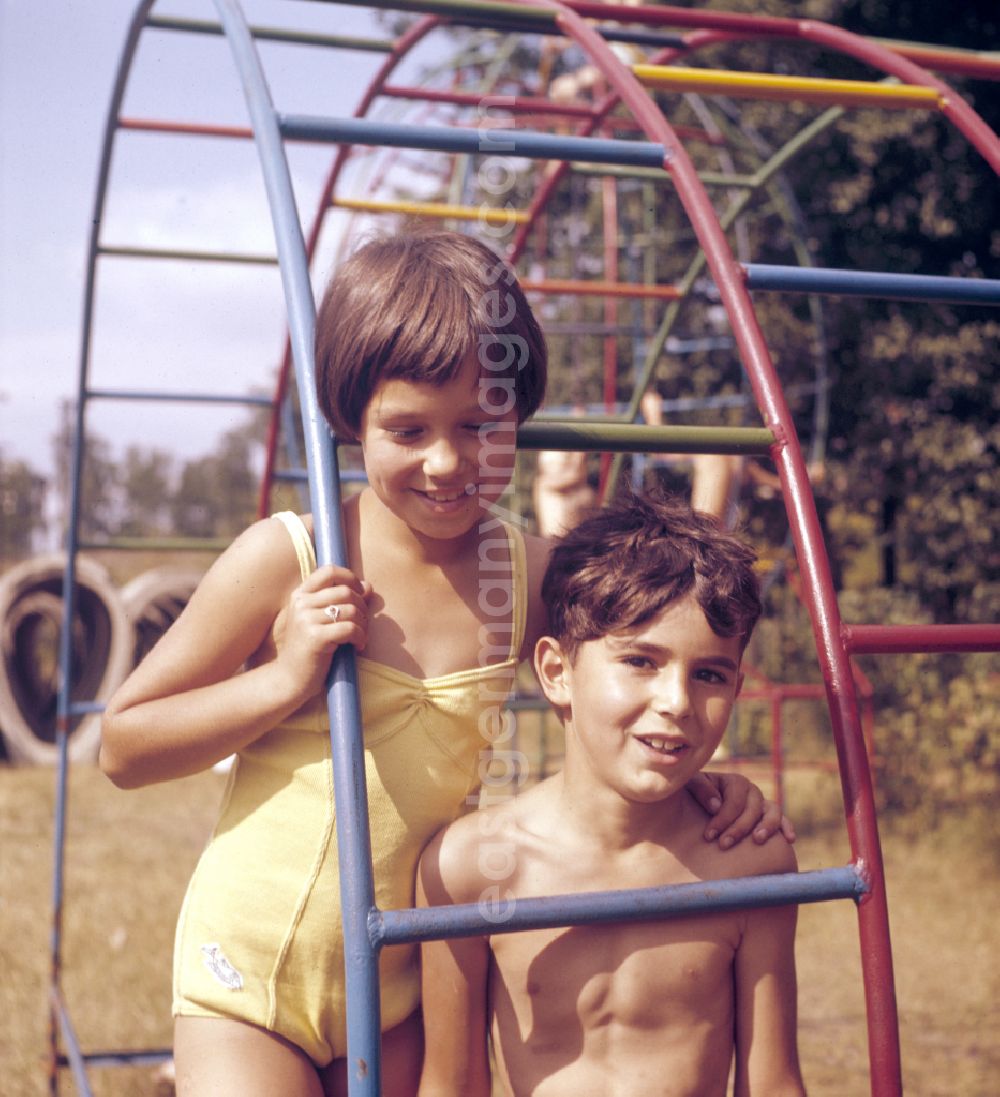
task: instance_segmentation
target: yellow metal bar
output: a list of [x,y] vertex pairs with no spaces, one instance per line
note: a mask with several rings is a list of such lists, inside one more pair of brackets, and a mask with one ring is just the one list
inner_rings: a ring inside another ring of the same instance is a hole
[[736,97],[805,101],[831,105],[937,109],[941,107],[941,97],[935,89],[920,86],[862,81],[813,78],[720,70],[637,64],[632,69],[641,82],[651,86],[673,90],[724,94]]
[[396,213],[445,219],[476,221],[493,225],[504,225],[524,223],[529,220],[529,212],[487,206],[473,207],[427,202],[405,201],[385,201],[335,197],[331,204],[336,207],[371,213]]

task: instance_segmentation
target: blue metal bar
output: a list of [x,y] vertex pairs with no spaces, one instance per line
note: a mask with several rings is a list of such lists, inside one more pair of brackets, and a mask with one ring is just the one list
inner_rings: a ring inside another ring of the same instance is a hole
[[[112,1051],[82,1053],[81,1058],[86,1065],[100,1068],[126,1066],[150,1066],[169,1061],[173,1054],[171,1048],[162,1050]],[[60,1056],[58,1060],[60,1066],[70,1065],[69,1056]]]
[[[347,564],[347,553],[340,521],[340,495],[334,442],[320,412],[315,387],[314,335],[315,313],[306,251],[278,121],[251,35],[237,0],[215,0],[244,90],[270,206],[288,315],[288,328],[305,435],[318,563]],[[351,645],[341,645],[333,660],[327,690],[337,829],[347,991],[348,1084],[351,1097],[378,1097],[381,1091],[380,1012],[377,951],[371,947],[367,929],[368,913],[375,907],[360,711],[354,654]]]
[[112,145],[131,64],[146,16],[155,0],[143,0],[137,6],[128,28],[106,115],[88,242],[74,426],[71,448],[65,565],[62,588],[62,623],[58,648],[60,678],[56,714],[57,763],[53,831],[52,913],[50,937],[50,973],[49,1086],[52,1096],[58,1093],[58,1032],[60,1028],[71,1053],[75,1053],[73,1068],[79,1092],[88,1096],[90,1092],[78,1047],[73,1047],[75,1037],[61,994],[63,905],[64,901],[70,717],[73,660],[72,641],[84,453],[86,400],[85,395],[88,377],[96,282],[96,259],[110,172]]
[[850,866],[805,872],[717,880],[668,886],[504,900],[500,886],[496,896],[475,904],[458,904],[453,906],[374,912],[369,920],[369,929],[375,946],[427,940],[589,924],[612,921],[629,922],[659,918],[691,916],[712,911],[806,903],[849,897],[857,903],[869,887],[857,868]]
[[177,402],[235,404],[272,407],[273,401],[270,396],[227,394],[197,394],[161,391],[124,390],[112,389],[88,389],[86,396],[92,399],[106,399],[127,401]]
[[[66,1050],[65,1056],[58,1057],[53,1065],[57,1065],[60,1058],[69,1065],[80,1097],[93,1097],[93,1092],[89,1084],[86,1069],[86,1061],[81,1049],[72,1024],[66,1004],[58,987],[53,987],[51,995],[51,1007],[57,1020]],[[53,1093],[57,1086],[55,1070],[53,1070]]]
[[980,305],[1000,305],[1000,280],[872,272],[775,265],[743,264],[748,289],[804,293],[873,297],[920,301],[938,301]]
[[103,712],[106,706],[103,702],[91,701],[86,701],[82,702],[73,702],[69,707],[69,712],[70,716],[85,715]]
[[664,145],[650,142],[576,137],[521,130],[465,128],[411,125],[357,118],[328,118],[299,115],[280,115],[279,122],[281,133],[287,138],[304,142],[337,143],[412,148],[473,155],[505,154],[533,159],[579,160],[586,159],[593,162],[662,168],[667,154]]

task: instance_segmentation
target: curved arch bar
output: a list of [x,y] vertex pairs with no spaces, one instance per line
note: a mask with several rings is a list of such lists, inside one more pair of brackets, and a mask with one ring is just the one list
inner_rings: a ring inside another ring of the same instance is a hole
[[[315,388],[314,338],[315,315],[305,247],[277,119],[258,56],[236,0],[215,0],[242,84],[254,131],[270,207],[285,293],[291,354],[295,367],[306,446],[318,562],[346,564],[347,556],[340,520],[340,491],[333,440],[320,413]],[[334,655],[327,690],[339,857],[347,979],[355,994],[347,1016],[348,1047],[357,1060],[348,1071],[352,1087],[358,1079],[368,1094],[381,1092],[381,1064],[370,1034],[381,1031],[377,954],[367,946],[367,913],[375,904],[360,715],[354,652],[350,645],[342,645]]]

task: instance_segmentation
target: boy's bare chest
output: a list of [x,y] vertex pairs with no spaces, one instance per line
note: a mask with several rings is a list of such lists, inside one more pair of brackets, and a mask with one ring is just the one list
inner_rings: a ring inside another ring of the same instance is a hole
[[616,1025],[626,1030],[658,1030],[664,1034],[670,1029],[711,1018],[724,1022],[732,1008],[732,965],[739,939],[738,915],[717,916],[625,925],[575,927],[556,931],[541,931],[492,938],[498,985],[511,1010],[541,1038],[546,1029],[554,1035],[567,1026],[584,1031]]

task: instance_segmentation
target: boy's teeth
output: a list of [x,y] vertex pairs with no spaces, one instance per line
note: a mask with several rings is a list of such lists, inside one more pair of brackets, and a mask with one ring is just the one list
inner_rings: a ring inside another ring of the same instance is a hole
[[671,745],[665,740],[642,738],[639,740],[653,749],[663,753],[676,753],[683,749],[683,744],[679,744]]

